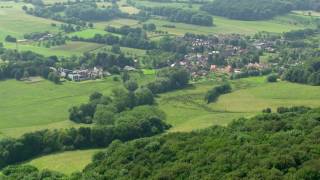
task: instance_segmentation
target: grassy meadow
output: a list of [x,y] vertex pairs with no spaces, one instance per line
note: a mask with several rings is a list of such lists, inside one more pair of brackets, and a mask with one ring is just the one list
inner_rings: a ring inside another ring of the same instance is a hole
[[83,150],[71,151],[60,153],[53,154],[41,157],[34,159],[29,162],[26,163],[34,166],[40,169],[48,169],[64,173],[65,174],[70,174],[76,171],[81,171],[85,166],[91,162],[92,157],[95,153],[99,151],[99,149],[95,149],[93,150]]
[[213,82],[206,82],[195,84],[186,89],[168,93],[161,95],[158,101],[160,107],[167,115],[168,122],[174,126],[170,131],[187,131],[199,129],[214,125],[226,125],[231,122],[231,121],[240,117],[249,117],[259,113],[268,106],[274,110],[280,106],[288,106],[301,105],[313,107],[317,107],[320,106],[320,87],[310,86],[285,82],[272,83],[268,83],[265,81],[265,77],[259,77],[257,78],[249,78],[231,81],[233,88],[233,92],[222,96],[215,103],[207,104],[204,100],[205,93],[210,89],[214,87],[217,83]]
[[[168,122],[174,126],[168,132],[179,132],[196,130],[208,127],[214,125],[220,125],[224,126],[232,121],[241,117],[250,117],[260,113],[262,109],[269,107],[275,111],[278,106],[287,106],[301,105],[313,107],[320,107],[320,87],[309,86],[285,82],[271,83],[267,83],[264,77],[255,77],[231,81],[233,89],[232,93],[227,94],[220,97],[217,102],[210,104],[204,103],[204,95],[208,90],[217,85],[217,81],[211,81],[193,84],[189,87],[185,89],[159,95],[157,102],[158,106],[166,113]],[[82,170],[91,160],[93,154],[99,150],[95,150],[76,151],[72,151],[54,154],[37,158],[25,163],[33,165],[41,169],[47,169],[59,171],[68,174],[73,172]],[[62,121],[55,123],[49,123],[48,128],[56,128],[62,125],[72,126],[72,123],[68,125],[66,121]],[[150,70],[144,70],[145,74],[150,74],[155,73]],[[37,126],[30,126],[36,129]],[[83,97],[84,102],[87,97]]]
[[[109,77],[102,80],[92,80],[80,82],[72,82],[68,81],[64,82],[60,85],[57,85],[49,81],[38,78],[34,81],[20,81],[12,80],[0,81],[0,97],[1,101],[0,108],[0,115],[1,119],[0,124],[0,137],[3,136],[17,137],[26,132],[49,128],[51,129],[58,128],[66,128],[80,125],[78,125],[68,120],[68,109],[73,106],[87,102],[90,94],[97,91],[107,95],[110,93],[112,89],[122,86],[122,81],[113,81],[113,77]],[[137,80],[141,85],[154,79],[154,75],[142,75],[135,73],[130,76]]]
[[72,106],[87,102],[90,94],[95,91],[99,91],[105,93],[109,93],[111,89],[120,85],[120,82],[115,82],[110,78],[105,80],[87,81],[78,83],[72,82],[66,82],[61,85],[56,85],[51,82],[45,80],[41,80],[36,82],[25,82],[13,80],[1,81],[0,84],[0,96],[1,102],[0,109],[0,115],[1,119],[0,124],[0,132],[2,136],[18,136],[30,130],[31,131],[38,129],[68,127],[75,125],[68,120],[68,109]]
[[1,1],[0,4],[1,8],[0,9],[0,41],[3,41],[4,39],[7,35],[11,35],[17,37],[18,39],[23,37],[24,34],[34,32],[42,32],[46,31],[53,32],[57,32],[59,28],[55,27],[52,27],[51,24],[54,23],[59,24],[61,23],[51,20],[37,17],[26,14],[22,9],[22,6],[27,4],[23,3],[21,3],[7,2]]

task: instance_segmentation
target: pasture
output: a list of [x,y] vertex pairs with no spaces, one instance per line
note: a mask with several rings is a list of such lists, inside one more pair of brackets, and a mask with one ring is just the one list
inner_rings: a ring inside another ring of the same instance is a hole
[[14,43],[5,43],[5,47],[9,49],[17,49],[20,51],[26,51],[30,50],[43,55],[46,56],[54,56],[52,55],[68,57],[75,55],[82,55],[83,53],[93,51],[102,47],[103,45],[95,43],[84,42],[80,42],[66,41],[68,42],[64,45],[58,46],[54,46],[50,48],[47,48],[42,46],[38,46],[35,44],[18,44],[18,46]]
[[305,106],[316,107],[320,106],[320,87],[310,86],[285,82],[271,83],[265,82],[265,77],[260,77],[256,78],[250,78],[231,81],[233,88],[233,92],[220,97],[217,102],[208,105],[204,100],[205,93],[217,84],[215,81],[209,82],[198,83],[186,89],[168,93],[161,95],[158,101],[160,107],[167,115],[168,122],[174,126],[170,131],[187,131],[199,129],[214,125],[226,125],[235,119],[242,117],[249,117],[259,113],[264,109],[269,107],[275,110],[280,106],[298,106],[303,105]]
[[91,162],[92,157],[95,153],[99,151],[99,149],[95,149],[93,150],[86,150],[68,151],[66,152],[53,154],[41,157],[34,159],[29,162],[25,163],[26,164],[32,165],[38,168],[39,169],[48,169],[56,171],[61,172],[68,175],[76,171],[81,171],[85,166]]
[[69,37],[76,36],[83,38],[93,38],[95,34],[99,34],[103,35],[107,34],[107,32],[103,30],[97,29],[86,29],[84,30],[83,30],[71,33],[68,34]]
[[[73,106],[77,106],[88,101],[90,93],[99,92],[108,95],[112,89],[122,86],[122,81],[113,81],[113,77],[109,77],[101,80],[91,80],[80,82],[72,82],[68,81],[64,82],[60,85],[57,85],[49,81],[40,78],[36,81],[20,81],[12,80],[0,81],[0,97],[1,101],[0,108],[0,115],[1,119],[0,124],[0,137],[17,137],[27,132],[43,129],[54,129],[74,127],[74,126],[79,127],[79,125],[68,120],[68,109]],[[154,75],[145,75],[137,73],[131,73],[131,78],[136,79],[140,84],[144,84],[154,79]]]
[[[125,47],[120,47],[121,52],[122,52],[126,55],[130,56],[139,57],[146,55],[146,50],[133,48]],[[112,53],[112,46],[110,45],[106,45],[102,46],[102,47],[95,50],[93,52],[97,53],[98,52],[107,52]]]
[[65,128],[75,125],[68,120],[68,109],[71,107],[88,101],[88,97],[92,92],[97,91],[105,93],[109,93],[111,89],[120,85],[120,82],[114,82],[111,78],[103,80],[87,81],[78,83],[72,82],[66,82],[61,85],[56,85],[49,81],[43,80],[36,82],[25,82],[13,80],[1,81],[0,84],[0,97],[1,101],[0,110],[0,115],[1,119],[0,124],[0,132],[2,136],[19,136],[25,132],[41,129],[50,128]]
[[22,9],[22,6],[26,4],[22,3],[6,2],[1,1],[0,4],[1,8],[0,9],[0,41],[3,41],[4,39],[7,35],[11,35],[18,38],[23,38],[23,35],[27,33],[36,32],[42,32],[46,31],[53,32],[57,32],[59,28],[51,26],[52,23],[59,24],[61,23],[51,20],[37,17],[26,14]]

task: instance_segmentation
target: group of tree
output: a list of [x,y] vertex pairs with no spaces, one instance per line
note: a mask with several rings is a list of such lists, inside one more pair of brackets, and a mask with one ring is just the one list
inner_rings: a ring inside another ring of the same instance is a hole
[[[227,127],[219,126],[215,126],[201,131],[182,133],[172,133],[161,136],[140,139],[125,143],[119,141],[115,141],[105,150],[96,154],[93,159],[93,162],[87,166],[81,173],[75,173],[68,177],[73,180],[96,179],[277,179],[307,179],[314,180],[320,178],[320,156],[318,152],[319,146],[320,120],[319,122],[320,109],[311,109],[304,107],[295,107],[293,108],[281,108],[279,113],[265,113],[248,119],[244,118],[239,119],[231,123]],[[27,176],[36,172],[39,174],[45,174],[29,166],[13,166],[5,169],[1,172],[7,177],[14,177],[23,174]],[[55,173],[46,173],[53,177],[58,175]]]
[[0,64],[0,80],[4,79],[13,78],[20,80],[23,78],[27,78],[30,76],[42,76],[43,78],[57,82],[57,78],[53,78],[53,76],[49,77],[50,71],[49,67],[55,64],[57,57],[54,56],[46,57],[43,56],[30,51],[27,51],[19,52],[15,50],[11,50],[2,48],[2,50],[0,50],[0,58],[5,61],[4,63]]
[[90,127],[85,127],[56,130],[43,130],[24,134],[23,136],[16,139],[10,138],[4,138],[0,140],[0,168],[13,164],[27,160],[33,157],[60,151],[79,149],[99,148],[108,146],[114,140],[126,141],[138,138],[151,136],[162,132],[171,127],[163,121],[164,119],[163,113],[155,107],[149,106],[139,106],[131,110],[125,111],[118,115],[113,124]]
[[73,24],[84,27],[85,26],[90,26],[90,22],[89,24],[88,21],[109,20],[118,17],[126,16],[126,14],[122,13],[117,6],[113,6],[104,8],[99,8],[95,2],[91,2],[87,1],[83,2],[71,2],[71,1],[66,4],[62,3],[56,3],[50,6],[39,5],[35,5],[35,7],[30,7],[24,6],[23,9],[27,13],[36,16],[40,17],[49,18],[69,24]]
[[224,94],[230,93],[232,89],[230,84],[226,83],[227,84],[223,84],[215,87],[211,89],[207,92],[205,96],[205,100],[208,104],[216,101],[219,97],[220,96]]
[[75,106],[69,109],[69,119],[77,123],[84,123],[89,124],[93,123],[105,125],[109,125],[114,123],[114,121],[122,116],[121,112],[131,109],[138,106],[147,105],[153,105],[154,101],[154,94],[148,88],[144,87],[139,87],[136,81],[132,79],[130,80],[130,76],[122,79],[126,80],[124,83],[125,88],[119,88],[112,90],[111,96],[104,96],[99,93],[95,93],[90,96],[90,101],[87,103],[79,106]]
[[147,50],[156,48],[156,43],[146,38],[148,37],[142,36],[137,36],[137,35],[133,33],[129,33],[128,35],[122,35],[121,37],[111,34],[104,34],[106,35],[99,34],[95,34],[94,37],[90,38],[83,38],[76,36],[71,37],[71,40],[74,41],[78,41],[93,42],[102,44],[113,45],[118,45],[123,47],[127,47],[141,49],[145,49]]
[[242,71],[241,72],[237,72],[233,73],[232,72],[231,79],[237,79],[250,77],[263,76],[268,75],[274,71],[270,68],[257,69],[253,68],[244,68],[240,70]]
[[179,8],[162,6],[163,7],[144,7],[142,8],[146,15],[147,16],[153,15],[166,17],[169,21],[175,22],[179,22],[204,26],[212,26],[213,24],[213,20],[212,16],[206,14],[201,12],[183,9]]
[[297,83],[308,84],[318,86],[320,85],[320,62],[319,60],[315,60],[310,63],[308,63],[304,65],[300,65],[296,67],[291,67],[285,71],[283,75],[283,79],[288,81]]
[[96,67],[98,66],[112,73],[118,74],[120,69],[126,66],[134,66],[134,62],[133,59],[122,54],[114,54],[102,52],[100,53],[86,53],[82,56],[74,56],[67,58],[52,56],[46,57],[42,55],[29,51],[19,51],[7,49],[0,47],[0,57],[3,61],[0,65],[0,80],[5,79],[14,78],[19,80],[25,77],[36,76],[41,76],[46,79],[50,80],[56,83],[59,83],[61,77],[55,72],[49,69],[53,67],[57,68],[60,67],[68,69],[77,69],[81,67],[90,68]]
[[10,35],[8,35],[5,37],[5,41],[13,43],[16,43],[17,42],[17,38],[14,37]]
[[271,0],[273,1],[265,0],[216,0],[202,6],[201,9],[215,15],[222,16],[234,19],[247,20],[255,20],[268,19],[278,15],[284,14],[289,12],[293,9],[293,5],[288,1],[290,0],[285,1],[281,0]]
[[319,28],[317,29],[312,29],[306,28],[308,29],[296,30],[295,30],[287,32],[284,33],[283,36],[286,40],[293,40],[300,39],[304,39],[309,36],[314,36],[312,35],[318,34],[320,33],[320,29]]
[[174,67],[176,68],[164,68],[158,71],[156,80],[147,84],[146,87],[150,89],[154,94],[162,93],[174,90],[183,88],[187,86],[189,82],[190,78],[190,74],[189,73],[186,69],[178,67]]

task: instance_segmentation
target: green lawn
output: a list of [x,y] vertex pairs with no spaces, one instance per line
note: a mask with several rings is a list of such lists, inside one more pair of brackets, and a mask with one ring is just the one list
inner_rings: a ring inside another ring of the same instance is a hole
[[168,122],[174,126],[170,131],[187,131],[204,128],[213,125],[226,125],[233,120],[242,117],[249,117],[261,112],[262,109],[270,107],[274,110],[280,106],[287,106],[302,105],[314,107],[320,106],[320,87],[316,87],[285,82],[280,82],[272,84],[266,83],[264,77],[262,78],[251,78],[232,81],[234,92],[221,96],[217,102],[208,105],[203,99],[207,90],[215,86],[215,82],[208,83],[208,82],[196,84],[187,89],[168,93],[161,95],[158,100],[160,108],[167,114]]
[[92,157],[95,153],[99,151],[99,149],[95,149],[93,150],[84,150],[72,151],[54,154],[41,157],[34,159],[31,161],[26,163],[34,166],[41,170],[43,169],[47,169],[64,173],[65,174],[70,174],[76,171],[81,171],[85,166],[91,162]]

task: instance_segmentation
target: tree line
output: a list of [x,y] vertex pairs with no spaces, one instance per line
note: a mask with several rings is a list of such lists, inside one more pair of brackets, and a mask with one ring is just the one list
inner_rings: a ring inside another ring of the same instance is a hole
[[286,71],[285,71],[283,75],[283,79],[288,81],[297,83],[308,84],[316,86],[319,86],[320,84],[320,61],[318,60],[316,60],[312,62],[307,64],[308,65],[300,65],[296,67],[291,67]]
[[35,157],[36,156],[47,154],[60,151],[104,147],[109,145],[114,140],[126,141],[138,138],[150,136],[163,132],[170,127],[163,120],[163,116],[159,115],[161,112],[157,108],[149,106],[140,106],[121,114],[112,125],[99,126],[74,128],[57,130],[43,130],[25,134],[21,137],[16,139],[10,138],[5,138],[0,140],[0,169],[8,165],[24,161]]
[[202,6],[201,9],[207,12],[215,15],[222,16],[233,19],[248,20],[256,20],[269,19],[275,16],[288,13],[293,9],[293,5],[287,2],[289,1],[275,0],[270,1],[268,0],[216,0]]
[[64,22],[68,24],[73,24],[81,26],[88,26],[91,24],[87,21],[110,20],[117,17],[123,17],[128,16],[121,12],[117,6],[108,7],[104,8],[99,8],[95,2],[84,1],[86,2],[77,2],[68,4],[58,3],[53,4],[55,5],[50,6],[36,5],[35,7],[31,7],[23,6],[23,10],[27,13],[39,17],[48,18],[59,21]]
[[13,78],[20,80],[23,78],[27,78],[31,76],[40,76],[44,78],[52,81],[56,83],[60,83],[60,76],[51,70],[50,71],[50,67],[72,69],[76,69],[81,67],[92,68],[98,66],[113,73],[118,74],[120,69],[126,66],[133,66],[134,64],[133,59],[122,54],[109,54],[104,52],[95,54],[85,53],[83,56],[66,58],[62,57],[52,56],[46,57],[42,55],[29,51],[22,51],[20,52],[15,50],[5,49],[1,43],[0,45],[0,57],[4,62],[0,63],[0,80],[4,79]]
[[216,99],[220,98],[218,97],[224,94],[230,93],[232,89],[230,84],[226,83],[227,84],[224,84],[217,86],[213,88],[207,92],[204,99],[205,99],[205,100],[208,104],[214,102],[218,100]]
[[169,21],[175,22],[179,22],[204,26],[212,26],[213,24],[213,20],[212,16],[200,12],[187,10],[179,8],[170,7],[166,7],[165,6],[161,7],[142,7],[143,12],[140,13],[140,15],[148,16],[150,15],[154,15],[167,17]]

